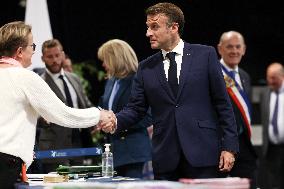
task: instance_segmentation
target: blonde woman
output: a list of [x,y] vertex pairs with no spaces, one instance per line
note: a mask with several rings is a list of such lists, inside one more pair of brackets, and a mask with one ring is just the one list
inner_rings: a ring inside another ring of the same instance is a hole
[[[103,66],[107,73],[108,80],[106,84],[104,93],[99,104],[105,109],[111,110],[115,113],[118,112],[127,104],[131,91],[132,82],[138,66],[138,61],[135,53],[129,44],[124,41],[116,39],[105,42],[98,50],[98,58],[103,62]],[[147,131],[147,127],[151,125],[151,119],[148,114],[144,119],[127,130],[124,130],[113,135],[108,135],[108,140],[113,144],[114,162],[114,166],[119,176],[142,178],[142,171],[144,163],[151,160],[151,149],[150,140]]]
[[[4,188],[12,188],[20,175],[22,164],[26,163],[28,167],[32,163],[33,157],[33,151],[35,140],[37,118],[40,114],[46,121],[52,122],[65,127],[79,128],[84,128],[97,125],[99,121],[104,122],[114,120],[113,114],[104,111],[100,111],[96,108],[82,109],[75,109],[68,107],[53,93],[44,80],[35,73],[25,68],[31,65],[31,58],[34,53],[36,46],[33,42],[33,37],[30,26],[22,22],[13,22],[3,25],[0,30],[0,107],[0,186]],[[112,131],[114,122],[107,124],[101,124],[105,126],[104,130],[107,132]]]

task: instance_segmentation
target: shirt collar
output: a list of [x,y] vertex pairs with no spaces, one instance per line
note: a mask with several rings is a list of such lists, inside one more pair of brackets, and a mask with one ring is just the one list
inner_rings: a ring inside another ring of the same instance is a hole
[[237,68],[233,69],[227,66],[223,59],[221,59],[220,62],[228,71],[236,71],[234,72],[239,73],[239,69],[237,65],[236,67]]
[[282,81],[282,84],[279,90],[279,93],[283,93],[284,91],[284,81]]
[[61,69],[61,71],[57,73],[53,74],[55,73],[51,73],[46,67],[46,71],[52,78],[54,80],[58,79],[60,75],[66,76],[65,75],[65,73],[63,69]]
[[[184,43],[182,39],[181,38],[178,44],[171,52],[175,52],[178,56],[179,55],[183,56]],[[163,57],[164,60],[166,57],[166,55],[168,52],[162,49],[161,49]]]

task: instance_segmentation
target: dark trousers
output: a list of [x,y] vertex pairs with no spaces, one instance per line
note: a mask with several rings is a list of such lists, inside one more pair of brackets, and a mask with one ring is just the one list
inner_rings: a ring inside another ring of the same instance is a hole
[[0,152],[0,188],[7,189],[13,189],[16,182],[20,181],[20,175],[23,162],[20,158]]
[[276,145],[270,144],[268,148],[267,155],[266,160],[265,158],[265,163],[267,170],[267,175],[268,184],[267,189],[284,189],[284,178],[283,174],[284,166],[284,145]]
[[115,168],[116,173],[117,171],[117,176],[129,177],[134,178],[142,178],[143,176],[143,172],[142,174],[144,163],[145,162],[140,162],[142,163],[136,163],[124,165],[116,167]]
[[181,153],[179,163],[176,169],[172,171],[161,173],[154,170],[154,179],[157,180],[163,180],[176,181],[180,179],[181,178],[215,178],[217,177],[218,169],[217,164],[216,166],[204,167],[193,167],[187,160],[182,152]]
[[255,189],[257,184],[256,178],[257,176],[257,160],[256,153],[246,137],[248,137],[243,133],[239,135],[239,148],[240,150],[233,167],[231,171],[228,173],[221,173],[220,171],[220,177],[228,177],[226,176],[235,177],[246,178],[250,179],[250,187],[251,189]]

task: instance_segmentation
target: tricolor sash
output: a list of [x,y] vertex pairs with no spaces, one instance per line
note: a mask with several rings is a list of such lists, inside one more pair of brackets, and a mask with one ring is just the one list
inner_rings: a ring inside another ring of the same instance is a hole
[[250,103],[248,98],[245,92],[240,86],[233,78],[233,77],[229,71],[222,65],[222,71],[223,73],[227,91],[233,101],[239,110],[240,112],[246,127],[248,132],[249,138],[251,137],[251,112]]

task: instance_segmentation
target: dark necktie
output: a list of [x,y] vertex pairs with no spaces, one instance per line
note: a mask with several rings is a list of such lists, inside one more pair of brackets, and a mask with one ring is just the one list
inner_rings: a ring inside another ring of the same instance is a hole
[[278,135],[278,129],[277,124],[278,126],[277,122],[278,116],[278,104],[279,94],[280,93],[276,92],[276,98],[274,110],[272,118],[272,122],[271,123],[273,127],[273,133],[276,135]]
[[170,64],[168,72],[168,82],[173,93],[174,93],[174,94],[176,98],[178,90],[178,86],[177,69],[177,65],[175,59],[175,54],[177,53],[173,52],[170,52],[166,54],[166,57],[170,60]]
[[[70,107],[73,107],[73,103],[69,89],[63,75],[60,75],[59,77],[62,81],[64,86],[64,90],[66,98],[67,105],[66,103],[66,105]],[[80,130],[75,128],[73,128],[72,131],[72,146],[75,147],[80,147],[81,145],[81,139]]]
[[229,72],[231,77],[235,82],[236,80],[236,71],[233,70]]
[[66,105],[70,107],[73,107],[73,104],[70,92],[66,82],[63,77],[63,75],[60,75],[59,78],[63,81],[65,96],[66,96],[66,100],[67,104]]

